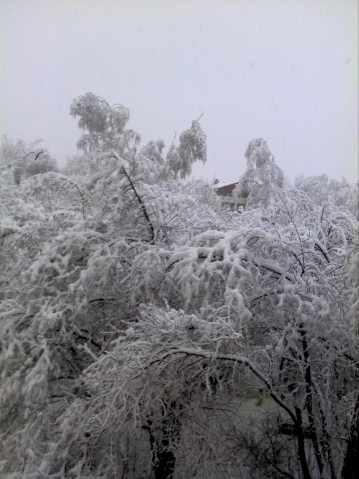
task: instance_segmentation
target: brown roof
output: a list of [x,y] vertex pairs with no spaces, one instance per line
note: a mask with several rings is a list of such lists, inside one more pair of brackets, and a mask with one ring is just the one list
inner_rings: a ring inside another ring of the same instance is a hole
[[230,196],[233,192],[238,183],[239,182],[234,182],[236,183],[225,184],[227,185],[217,187],[215,186],[214,188],[217,195],[222,196]]

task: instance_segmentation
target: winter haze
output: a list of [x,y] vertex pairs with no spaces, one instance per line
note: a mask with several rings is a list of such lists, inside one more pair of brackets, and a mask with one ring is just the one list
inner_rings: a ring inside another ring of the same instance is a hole
[[0,219],[0,479],[359,479],[359,213],[357,172],[357,6],[353,0],[90,1],[80,0],[0,0],[1,70]]
[[149,140],[162,138],[169,148],[175,133],[189,128],[191,121],[202,115],[201,124],[207,136],[208,160],[206,165],[195,166],[193,175],[209,179],[236,180],[245,170],[244,152],[250,140],[257,137],[266,138],[278,164],[290,179],[301,174],[312,175],[326,174],[339,180],[343,175],[353,182],[357,179],[357,107],[358,103],[357,82],[357,2],[353,0],[290,0],[152,1],[64,0],[52,2],[41,0],[0,0],[1,75],[0,132],[13,139],[21,138],[29,143],[41,137],[60,166],[65,166],[66,157],[76,153],[76,142],[80,134],[75,121],[69,114],[69,106],[74,98],[89,91],[106,99],[111,104],[120,103],[130,109],[130,127],[141,133],[143,145]]

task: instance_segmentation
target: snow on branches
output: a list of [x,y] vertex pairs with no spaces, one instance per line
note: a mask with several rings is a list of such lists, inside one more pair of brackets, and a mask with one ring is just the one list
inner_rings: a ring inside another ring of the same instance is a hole
[[9,186],[0,233],[2,265],[0,307],[0,401],[1,476],[8,479],[150,477],[165,479],[190,477],[231,476],[239,471],[238,460],[250,477],[333,478],[353,469],[357,434],[358,382],[356,305],[357,301],[357,270],[355,190],[345,182],[330,182],[324,178],[300,179],[293,189],[285,181],[264,139],[252,140],[247,151],[248,169],[240,186],[251,189],[244,212],[222,210],[211,187],[200,181],[180,181],[189,175],[194,161],[206,161],[206,138],[197,120],[164,155],[165,144],[159,139],[138,150],[139,134],[125,129],[129,118],[128,110],[88,93],[72,103],[71,111],[86,132],[79,144],[86,154],[73,159],[66,172],[45,172],[24,178],[20,185]]

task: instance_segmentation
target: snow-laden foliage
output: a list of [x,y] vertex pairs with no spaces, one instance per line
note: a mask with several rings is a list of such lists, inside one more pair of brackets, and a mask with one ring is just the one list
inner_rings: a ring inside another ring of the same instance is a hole
[[349,288],[349,317],[351,321],[352,330],[355,336],[353,348],[355,354],[359,355],[359,250],[358,245],[359,241],[357,237],[355,242],[352,248],[349,252],[349,268],[347,281],[347,285]]
[[56,161],[52,158],[47,149],[41,146],[42,140],[37,140],[28,146],[24,141],[20,140],[15,142],[3,136],[0,148],[0,169],[2,175],[5,170],[11,171],[14,181],[18,186],[22,180],[31,176],[50,171],[57,171]]
[[341,210],[346,210],[351,212],[354,216],[358,217],[358,183],[354,186],[349,184],[347,180],[343,178],[341,181],[328,179],[327,175],[323,174],[324,175],[306,178],[302,177],[296,178],[295,185],[296,187],[307,194],[312,200],[319,204],[331,203],[336,205]]
[[234,193],[242,197],[248,197],[247,204],[252,207],[259,204],[266,207],[271,203],[273,196],[273,190],[276,188],[283,188],[284,184],[284,175],[282,171],[277,165],[267,143],[263,138],[251,140],[245,154],[247,161],[247,169],[245,173],[240,179]]
[[180,139],[180,143],[178,147],[172,145],[167,156],[169,170],[174,173],[175,178],[179,175],[182,179],[191,174],[192,165],[195,161],[199,160],[204,163],[207,161],[206,144],[206,136],[203,132],[198,121],[193,121],[190,129],[181,134]]
[[89,92],[82,96],[75,98],[70,108],[70,112],[73,117],[79,117],[78,126],[83,130],[89,132],[83,134],[78,142],[78,148],[88,152],[102,151],[114,147],[122,147],[123,141],[125,134],[124,129],[129,119],[129,110],[121,105],[116,105],[112,107],[103,99]]
[[193,121],[190,129],[180,134],[179,145],[172,144],[165,159],[161,156],[165,145],[162,140],[152,141],[138,152],[138,147],[140,140],[139,134],[133,130],[124,128],[129,120],[129,111],[121,105],[110,106],[105,100],[88,91],[85,95],[73,100],[70,110],[71,115],[79,118],[78,124],[80,128],[86,131],[78,142],[78,148],[93,157],[97,154],[107,152],[111,150],[123,159],[129,162],[129,172],[133,177],[141,176],[143,181],[153,183],[160,179],[177,178],[184,178],[190,175],[193,163],[199,160],[204,163],[207,159],[206,152],[206,136],[202,130],[198,121]]
[[0,475],[7,479],[118,478],[272,478],[317,479],[355,477],[359,407],[357,303],[358,290],[355,203],[355,190],[345,182],[331,182],[323,177],[298,180],[294,189],[287,185],[264,140],[252,140],[247,151],[248,170],[242,179],[250,195],[243,213],[223,210],[211,187],[200,181],[180,181],[190,173],[192,162],[206,159],[205,137],[197,121],[179,137],[179,146],[172,146],[165,157],[163,141],[153,141],[141,148],[138,135],[126,128],[129,111],[88,93],[72,103],[71,111],[86,132],[79,144],[86,154],[72,159],[63,173],[49,172],[22,178],[20,186],[13,180],[0,224],[1,258],[0,349]]

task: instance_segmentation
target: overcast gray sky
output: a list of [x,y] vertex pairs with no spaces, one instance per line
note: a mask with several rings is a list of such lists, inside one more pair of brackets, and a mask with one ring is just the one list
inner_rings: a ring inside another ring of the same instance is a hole
[[90,91],[103,97],[111,104],[120,103],[131,109],[130,127],[141,133],[143,141],[162,138],[169,147],[174,135],[190,127],[191,121],[203,113],[201,124],[208,137],[208,163],[194,169],[195,176],[211,179],[215,176],[222,181],[235,180],[245,171],[244,152],[250,140],[256,137],[266,138],[277,162],[291,179],[301,174],[312,175],[324,173],[336,178],[346,177],[354,183],[358,175],[358,62],[357,57],[358,13],[357,0],[36,0],[0,0],[0,133],[30,142],[40,137],[61,166],[65,164],[67,155],[76,153],[76,142],[80,134],[76,122],[68,113],[73,98]]

